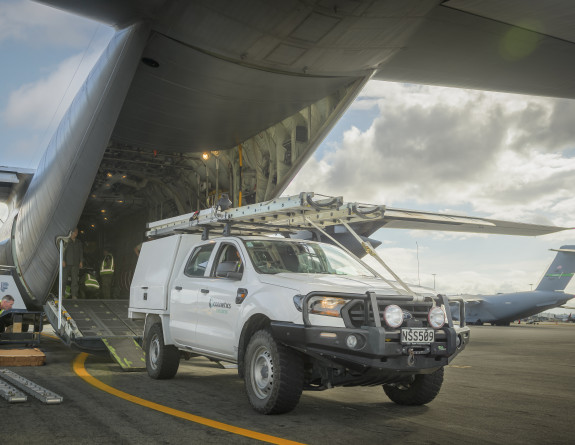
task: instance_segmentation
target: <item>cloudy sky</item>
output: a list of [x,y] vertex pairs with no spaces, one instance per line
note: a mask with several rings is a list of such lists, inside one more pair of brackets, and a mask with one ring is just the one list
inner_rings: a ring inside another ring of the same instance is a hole
[[[370,82],[290,186],[287,192],[312,191],[332,195],[343,195],[346,200],[374,203],[397,207],[575,227],[575,101],[385,82]],[[108,27],[28,1],[2,0],[0,11],[0,47],[4,62],[0,75],[0,165],[35,168],[51,136],[72,98],[114,31]],[[374,237],[382,241],[379,253],[405,280],[429,286],[446,293],[491,293],[527,290],[538,281],[555,255],[547,249],[575,243],[575,232],[569,231],[537,238],[471,235],[387,229],[378,231]],[[575,282],[566,289],[575,294]]]

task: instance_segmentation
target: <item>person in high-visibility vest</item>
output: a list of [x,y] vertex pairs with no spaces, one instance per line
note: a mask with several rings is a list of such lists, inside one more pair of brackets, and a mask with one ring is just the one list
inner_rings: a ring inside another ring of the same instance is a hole
[[86,294],[91,298],[98,298],[93,295],[99,294],[98,293],[100,289],[100,285],[98,281],[95,277],[95,276],[87,272],[84,278],[84,286]]
[[114,258],[112,254],[106,249],[104,249],[104,257],[102,261],[100,271],[101,293],[103,299],[111,299],[111,292],[114,275]]
[[63,266],[62,282],[64,289],[67,285],[68,277],[71,277],[71,298],[74,299],[78,298],[79,292],[79,270],[83,268],[83,249],[82,242],[77,238],[78,232],[77,226],[73,231],[65,247],[62,266]]

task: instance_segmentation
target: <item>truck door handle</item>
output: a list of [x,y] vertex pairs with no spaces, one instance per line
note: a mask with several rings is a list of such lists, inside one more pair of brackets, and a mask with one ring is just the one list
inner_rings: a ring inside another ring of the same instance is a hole
[[182,286],[175,286],[175,290],[180,291],[182,290]]
[[209,293],[209,289],[201,289],[201,293],[205,294]]

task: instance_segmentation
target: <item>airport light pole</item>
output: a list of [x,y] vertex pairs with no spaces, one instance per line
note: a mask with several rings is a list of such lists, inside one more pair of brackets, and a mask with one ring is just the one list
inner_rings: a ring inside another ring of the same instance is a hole
[[434,291],[436,287],[436,282],[435,280],[436,274],[434,273],[433,275],[432,273],[434,281],[433,287]]

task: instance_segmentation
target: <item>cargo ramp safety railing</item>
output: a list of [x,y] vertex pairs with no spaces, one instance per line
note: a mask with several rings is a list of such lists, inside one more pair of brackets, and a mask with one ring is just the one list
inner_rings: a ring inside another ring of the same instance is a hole
[[[357,259],[400,294],[411,296],[413,301],[421,301],[430,300],[434,306],[436,301],[429,296],[422,296],[413,291],[383,260],[368,241],[361,238],[349,224],[369,220],[382,220],[386,214],[386,206],[380,205],[361,204],[356,202],[344,202],[343,197],[316,195],[312,192],[303,192],[298,195],[277,198],[266,202],[222,210],[219,206],[159,221],[148,223],[146,235],[152,239],[176,234],[191,233],[202,233],[202,238],[207,239],[213,234],[227,236],[232,234],[245,235],[280,234],[286,236],[302,231],[320,232]],[[326,232],[324,228],[336,225],[343,225],[363,247],[365,251],[369,254],[393,276],[395,282],[387,279],[364,262]],[[395,219],[401,217],[397,210],[393,210]],[[406,213],[405,218],[411,218],[410,213]]]
[[85,299],[64,299],[64,287],[62,281],[64,246],[71,239],[72,231],[66,236],[60,236],[56,238],[56,245],[59,250],[59,271],[58,296],[50,295],[44,306],[44,311],[56,334],[69,346],[73,344],[83,351],[94,352],[108,350],[124,371],[140,371],[145,369],[144,353],[138,341],[143,336],[143,322],[139,320],[131,320],[128,316],[129,300],[103,299],[99,300]]
[[[56,297],[50,297],[44,307],[46,316],[54,328],[54,332],[68,345],[73,343],[84,350],[106,350],[101,339],[110,338],[137,338],[142,336],[144,323],[139,320],[132,320],[128,318],[129,299],[112,299],[108,300],[96,299],[65,299],[62,306]],[[59,307],[61,307],[62,325],[58,330]]]
[[[83,351],[90,353],[108,351],[124,371],[141,371],[145,369],[145,361],[142,349],[138,341],[143,335],[143,320],[133,320],[128,317],[129,299],[116,300],[66,299],[63,304],[54,296],[50,296],[44,307],[46,316],[52,325],[55,332],[62,341],[69,346],[73,345]],[[61,319],[61,323],[58,329],[59,319]]]

